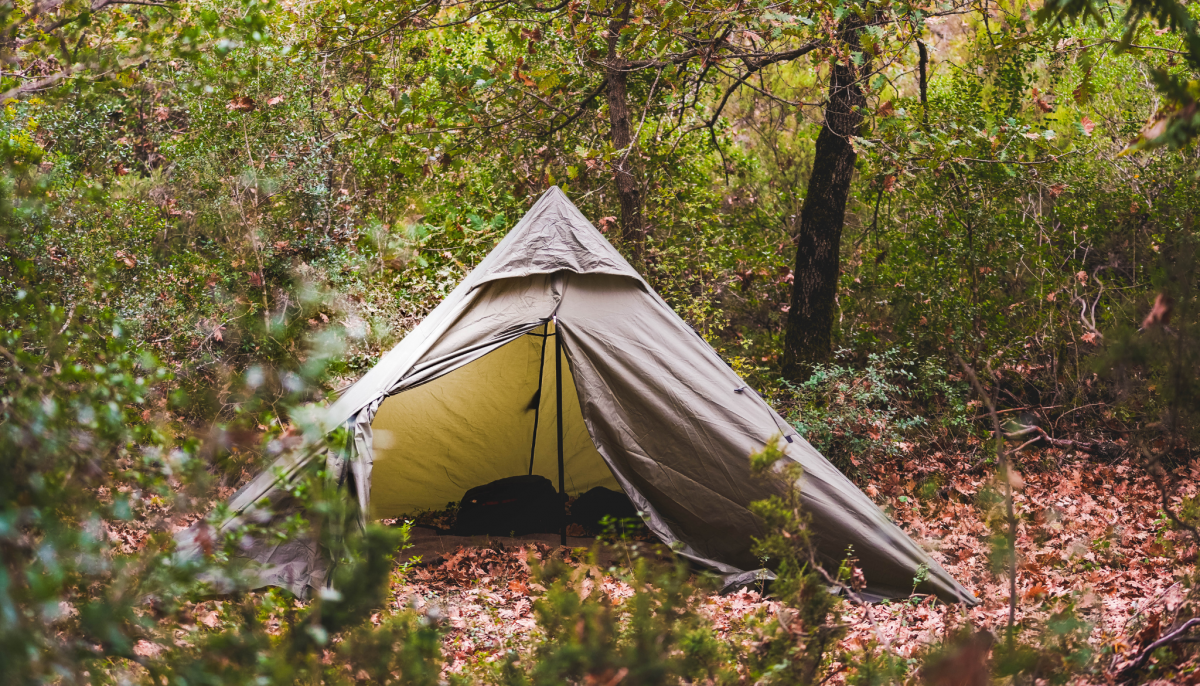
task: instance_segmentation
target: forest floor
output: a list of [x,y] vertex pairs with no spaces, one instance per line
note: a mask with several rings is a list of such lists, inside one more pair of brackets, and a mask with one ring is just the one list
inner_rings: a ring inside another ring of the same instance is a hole
[[[1196,544],[1162,514],[1160,492],[1144,469],[1128,461],[1105,462],[1052,450],[1022,455],[1029,468],[1018,481],[1014,502],[1019,519],[1016,623],[1029,633],[1045,628],[1053,615],[1071,607],[1090,629],[1087,639],[1096,649],[1127,655],[1154,640],[1181,607],[1197,555]],[[944,605],[927,597],[863,606],[844,605],[843,621],[850,627],[842,647],[851,650],[874,644],[907,660],[965,625],[1004,637],[1009,613],[1009,579],[992,571],[992,542],[1002,521],[987,495],[991,475],[967,473],[970,460],[937,452],[917,459],[913,456],[877,463],[857,476],[861,488],[982,602],[972,609]],[[510,650],[530,645],[537,629],[532,610],[539,587],[531,581],[529,559],[560,558],[575,566],[581,594],[605,593],[617,604],[633,590],[608,572],[624,558],[619,550],[600,563],[584,548],[565,548],[543,541],[511,542],[463,548],[397,578],[392,590],[392,608],[436,609],[450,625],[444,643],[450,671],[460,674],[489,669]],[[774,602],[751,589],[727,595],[709,594],[701,607],[723,639],[751,648],[755,620],[779,611]],[[1171,499],[1177,508],[1182,497],[1195,496],[1200,479],[1199,461],[1176,469],[1176,483],[1185,484]],[[1107,668],[1114,655],[1100,656]]]

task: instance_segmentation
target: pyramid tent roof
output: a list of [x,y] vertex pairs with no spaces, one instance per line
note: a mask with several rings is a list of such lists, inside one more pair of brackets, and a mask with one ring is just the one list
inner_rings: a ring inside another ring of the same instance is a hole
[[[651,288],[556,186],[547,191],[499,244],[416,328],[319,416],[324,432],[346,426],[349,437],[344,450],[286,455],[236,493],[228,503],[234,516],[221,526],[230,527],[265,501],[280,503],[287,484],[321,461],[358,505],[359,524],[457,500],[467,488],[527,471],[553,477],[558,471],[555,441],[531,442],[539,413],[544,428],[559,420],[553,393],[539,393],[542,381],[555,378],[555,359],[547,360],[545,340],[553,337],[562,350],[563,484],[574,494],[600,484],[624,489],[652,532],[682,555],[736,579],[760,566],[751,551],[752,539],[763,531],[749,504],[778,492],[779,485],[750,476],[748,455],[779,439],[786,457],[802,465],[801,494],[821,562],[835,569],[850,545],[865,575],[868,593],[884,598],[910,595],[921,569],[929,570],[915,590],[973,604],[976,600],[770,407]],[[248,555],[260,563],[259,582],[303,592],[325,582],[328,564],[314,539],[301,538],[256,546]],[[196,544],[185,534],[183,548]]]

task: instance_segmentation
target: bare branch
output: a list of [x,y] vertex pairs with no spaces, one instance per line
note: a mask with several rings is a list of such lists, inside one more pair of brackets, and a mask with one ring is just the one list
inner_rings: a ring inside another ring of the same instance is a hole
[[607,86],[607,80],[603,81],[579,103],[575,112],[569,116],[561,123],[553,127],[542,135],[549,136],[561,130],[575,121],[586,112],[589,104],[604,92]]
[[823,45],[814,41],[789,51],[774,54],[751,62],[746,72],[734,82],[726,92],[709,121],[704,125],[711,130],[715,125],[732,94],[748,79],[755,73],[767,66],[781,62],[790,61],[798,58]]
[[14,87],[0,95],[0,106],[24,94],[43,90],[51,87],[70,75],[71,71],[65,71]]
[[1123,681],[1132,679],[1138,671],[1142,669],[1156,650],[1172,643],[1180,642],[1191,629],[1200,625],[1200,618],[1192,618],[1175,630],[1152,643],[1140,652],[1137,658],[1124,666],[1117,672],[1117,679]]

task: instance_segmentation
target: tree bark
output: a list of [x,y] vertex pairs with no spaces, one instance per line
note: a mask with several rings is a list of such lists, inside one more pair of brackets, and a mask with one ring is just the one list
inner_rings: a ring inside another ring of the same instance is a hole
[[[807,192],[801,212],[791,303],[785,332],[783,370],[784,377],[795,382],[803,381],[811,371],[813,364],[826,360],[831,353],[836,294],[840,268],[840,242],[856,156],[848,138],[858,135],[863,118],[860,108],[867,104],[859,80],[861,74],[869,70],[866,63],[859,67],[839,62],[832,70],[824,123],[816,141],[814,161]],[[851,52],[859,48],[858,32],[864,24],[860,18],[853,17],[843,21],[842,34]]]
[[634,165],[630,160],[634,143],[627,92],[628,66],[618,53],[619,32],[629,21],[631,0],[627,0],[622,9],[609,23],[607,40],[608,56],[605,64],[606,94],[610,118],[612,143],[618,153],[614,160],[614,175],[621,211],[621,237],[625,245],[632,250],[635,261],[640,260],[645,234],[644,220],[642,212],[640,187],[634,171]]

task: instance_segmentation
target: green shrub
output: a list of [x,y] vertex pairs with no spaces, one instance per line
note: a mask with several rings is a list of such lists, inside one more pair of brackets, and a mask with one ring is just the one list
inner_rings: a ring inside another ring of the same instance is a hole
[[[869,354],[863,367],[833,363],[816,366],[810,378],[799,385],[785,385],[791,396],[788,419],[813,446],[842,469],[852,471],[860,465],[911,451],[916,444],[965,437],[971,430],[965,384],[954,381],[931,357],[918,363],[915,356],[893,349],[885,352]],[[842,351],[841,357],[849,357],[848,351]],[[937,417],[933,423],[926,415]]]

